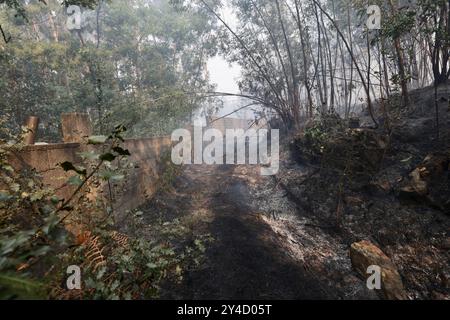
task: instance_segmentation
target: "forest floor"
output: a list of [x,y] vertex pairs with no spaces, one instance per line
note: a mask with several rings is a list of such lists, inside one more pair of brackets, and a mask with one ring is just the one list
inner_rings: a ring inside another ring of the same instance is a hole
[[[287,199],[286,194],[273,178],[260,176],[258,166],[211,166],[201,165],[187,167],[175,183],[176,189],[169,193],[161,193],[144,210],[148,223],[154,222],[156,216],[163,217],[169,221],[173,218],[180,218],[190,225],[193,234],[210,234],[213,240],[207,247],[201,266],[186,273],[182,284],[168,284],[162,291],[162,297],[168,299],[347,299],[355,298],[370,299],[377,298],[374,293],[368,291],[363,280],[359,279],[351,269],[347,245],[338,241],[333,234],[324,233],[307,217],[298,215],[297,208]],[[285,219],[289,219],[295,229],[295,236],[282,226]]]
[[[292,137],[284,141],[281,154],[280,172],[274,177],[260,176],[259,166],[211,166],[203,165],[187,166],[174,182],[172,190],[159,192],[142,210],[145,223],[150,226],[160,222],[178,220],[189,232],[190,236],[185,239],[183,245],[188,244],[199,235],[209,235],[213,240],[206,247],[203,259],[197,267],[187,270],[181,283],[166,282],[161,289],[161,297],[168,299],[380,299],[378,293],[367,289],[365,279],[359,277],[352,266],[348,251],[352,243],[366,239],[377,245],[394,262],[403,281],[406,297],[410,299],[449,299],[450,195],[450,134],[448,100],[444,99],[439,104],[441,115],[441,139],[435,140],[433,91],[427,88],[412,92],[414,106],[408,110],[390,110],[392,130],[387,142],[382,130],[362,129],[346,129],[338,134],[335,142],[330,139],[332,153],[338,154],[341,147],[349,142],[356,155],[339,159],[321,156],[321,160],[305,160],[296,137]],[[429,194],[421,196],[412,191],[405,200],[403,188],[410,183],[412,171],[426,168],[433,171],[436,166],[428,167],[422,163],[430,154],[432,159],[445,159],[439,172],[430,172]],[[364,161],[371,163],[375,158],[376,169],[366,180],[346,169],[365,170]],[[366,148],[365,143],[383,145],[383,150]],[[343,161],[345,169],[339,171]]]

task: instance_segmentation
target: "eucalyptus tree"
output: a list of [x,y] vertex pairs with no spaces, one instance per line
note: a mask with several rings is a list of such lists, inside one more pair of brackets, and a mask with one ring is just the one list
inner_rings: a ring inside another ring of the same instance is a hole
[[68,15],[65,8],[57,1],[48,1],[44,4],[33,0],[23,7],[26,13],[26,20],[13,10],[3,10],[0,15],[0,21],[14,40],[6,44],[0,42],[0,69],[5,76],[0,81],[0,89],[3,93],[0,97],[1,113],[11,118],[10,125],[19,129],[26,116],[32,113],[41,117],[44,138],[54,140],[59,136],[59,116],[61,112],[75,111],[88,112],[96,123],[95,130],[106,131],[118,122],[127,122],[130,135],[165,134],[182,121],[188,119],[194,110],[201,107],[204,99],[190,93],[196,91],[212,91],[206,68],[206,60],[217,51],[212,34],[215,24],[206,13],[194,8],[182,11],[167,1],[136,0],[132,1],[100,1],[91,8],[81,7],[82,20],[79,28],[67,30]]
[[[348,41],[337,18],[339,5],[338,1],[320,1],[278,0],[274,1],[262,0],[231,0],[230,5],[236,14],[238,21],[235,30],[228,25],[218,11],[214,10],[206,0],[199,0],[198,3],[209,9],[222,24],[221,40],[222,50],[230,61],[238,63],[242,67],[243,79],[240,83],[241,92],[253,97],[267,108],[273,109],[288,127],[298,126],[304,117],[311,117],[317,113],[322,114],[335,111],[339,101],[338,88],[344,81],[338,79],[336,63],[338,54],[342,56],[342,63],[350,61],[350,66],[354,66],[360,78],[359,82],[369,98],[369,86],[360,66],[360,58],[352,49],[353,44]],[[344,84],[348,102],[351,85]],[[368,98],[369,111],[371,111],[371,102]]]

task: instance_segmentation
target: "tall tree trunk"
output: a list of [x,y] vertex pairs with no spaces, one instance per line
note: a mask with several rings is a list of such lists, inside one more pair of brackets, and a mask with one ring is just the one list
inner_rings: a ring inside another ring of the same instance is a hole
[[321,17],[321,23],[324,31],[325,49],[326,55],[326,59],[328,66],[328,72],[330,80],[330,110],[334,112],[335,104],[335,94],[334,79],[333,68],[332,55],[330,41],[328,34],[327,29],[325,25],[323,17],[323,13],[321,11],[320,19]]
[[[350,65],[350,70],[349,91],[348,104],[346,107],[346,118],[350,117],[349,116],[353,98],[353,72],[354,74],[353,66],[353,62],[351,62]],[[353,40],[351,22],[350,8],[350,4],[348,4],[347,7],[347,15],[348,31],[350,47],[350,51],[353,52]]]
[[290,92],[290,87],[291,87],[289,79],[283,58],[280,51],[278,44],[274,35],[271,29],[267,23],[265,18],[258,6],[253,0],[250,0],[252,3],[255,9],[262,21],[264,26],[266,29],[269,35],[272,44],[276,53],[276,55],[281,66],[287,90],[286,94],[289,96]]
[[286,49],[288,54],[290,67],[291,71],[293,92],[292,91],[293,103],[292,110],[293,114],[294,126],[298,126],[300,121],[299,112],[300,107],[299,100],[299,88],[292,54],[289,41],[284,24],[280,6],[279,4],[279,0],[275,0],[275,2],[282,31],[285,43]]
[[[401,87],[404,106],[409,106],[410,102],[408,88],[408,80],[406,76],[405,67],[405,61],[404,52],[401,43],[400,36],[394,36],[394,45],[396,53],[400,80]],[[395,14],[399,13],[397,7],[393,0],[389,0],[389,4],[393,13]]]
[[[314,14],[315,14],[318,36],[317,43],[318,49],[318,65],[319,63],[321,73],[318,79],[318,81],[323,81],[322,82],[323,90],[323,99],[321,107],[321,112],[325,114],[328,104],[328,89],[326,75],[326,68],[323,56],[322,39],[322,29],[319,16],[318,11],[316,6],[314,6]],[[320,76],[322,79],[320,80]]]
[[323,8],[317,0],[311,0],[325,15],[330,21],[336,29],[339,35],[343,41],[348,52],[351,58],[363,85],[367,98],[368,106],[368,110],[371,118],[376,128],[378,127],[378,123],[374,115],[373,107],[370,95],[370,87],[367,86],[366,81],[357,61],[355,56],[343,34],[339,27],[334,20]]
[[384,83],[385,87],[386,97],[388,100],[390,97],[390,87],[389,72],[387,64],[386,52],[385,41],[383,38],[381,41],[381,54],[383,66]]
[[306,89],[309,106],[308,109],[309,117],[312,118],[313,116],[313,101],[311,92],[311,88],[308,77],[309,63],[307,57],[307,48],[305,43],[304,32],[305,32],[301,21],[299,6],[297,0],[294,0],[296,11],[296,19],[299,32],[302,52],[302,56],[304,68],[304,82]]

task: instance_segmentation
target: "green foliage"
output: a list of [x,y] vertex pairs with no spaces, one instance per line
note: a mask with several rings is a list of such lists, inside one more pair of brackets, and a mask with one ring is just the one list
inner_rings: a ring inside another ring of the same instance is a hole
[[394,39],[400,37],[405,34],[409,32],[414,28],[416,21],[416,12],[412,11],[405,11],[407,12],[400,11],[399,13],[389,16],[389,19],[384,23],[383,28],[383,35],[390,38]]
[[0,300],[21,299],[45,299],[45,289],[42,283],[24,277],[20,277],[14,274],[0,274]]
[[[8,294],[19,298],[34,297],[35,289],[43,289],[43,284],[36,280],[42,272],[42,266],[37,266],[40,261],[47,260],[46,266],[56,262],[54,255],[65,247],[68,235],[61,225],[61,214],[69,209],[70,214],[82,215],[84,211],[76,210],[70,207],[72,198],[64,201],[60,200],[54,195],[54,191],[45,187],[41,182],[41,178],[32,170],[22,169],[18,171],[14,170],[9,162],[10,152],[19,152],[22,147],[20,143],[8,144],[3,141],[0,145],[0,184],[1,188],[0,215],[0,283],[2,289],[2,295]],[[62,165],[65,170],[75,172],[82,176],[86,176],[88,170],[64,161]],[[84,177],[84,181],[80,179],[79,188],[88,181]],[[84,192],[80,188],[75,193]],[[74,182],[73,177],[70,182]]]
[[[23,1],[15,0],[0,0],[0,5],[5,5],[9,8],[13,9],[16,11],[16,15],[26,18],[27,16],[26,8],[22,2]],[[94,8],[96,4],[97,4],[99,0],[63,0],[62,5],[67,6],[73,5],[77,5],[81,7],[90,8]],[[46,1],[42,0],[41,0],[36,1],[41,3],[46,4]]]
[[[12,137],[6,128],[1,128],[2,136],[9,138],[11,142],[0,140],[0,258],[0,274],[3,280],[12,282],[11,273],[17,270],[26,269],[40,259],[46,256],[64,242],[64,232],[57,227],[58,218],[55,214],[59,201],[54,195],[54,191],[43,186],[41,178],[32,170],[24,168],[16,171],[10,162],[10,156],[12,152],[20,152],[23,146],[21,142],[22,137]],[[24,276],[19,274],[16,282],[21,283],[18,279]],[[26,278],[22,281],[26,285]]]
[[[7,144],[4,140],[0,145],[0,294],[1,299],[34,299],[38,298],[67,299],[137,299],[154,298],[158,296],[160,282],[165,279],[181,281],[183,270],[191,264],[198,265],[205,250],[206,240],[201,236],[195,237],[192,244],[184,247],[171,243],[175,235],[178,242],[185,234],[178,221],[158,227],[156,233],[152,233],[152,239],[120,235],[114,231],[121,224],[115,223],[114,208],[114,191],[121,192],[130,166],[127,162],[130,152],[121,146],[126,127],[119,125],[107,136],[91,136],[86,139],[86,147],[94,149],[79,154],[83,160],[82,165],[65,161],[60,164],[62,169],[73,174],[66,182],[74,187],[73,195],[67,199],[59,199],[53,190],[44,187],[38,174],[25,170],[15,171],[9,161],[9,152],[21,150],[20,138],[16,144]],[[67,278],[66,267],[74,264],[81,266],[83,271],[82,290],[69,291],[62,285]],[[144,227],[142,212],[133,212],[126,223],[134,226],[133,232],[139,234]],[[66,231],[65,226],[76,227],[81,230],[75,246],[73,236]],[[94,188],[97,194],[95,198],[89,197]]]
[[[152,299],[158,297],[160,284],[163,280],[177,283],[183,279],[183,273],[186,268],[195,267],[201,263],[209,238],[201,235],[196,235],[191,245],[182,246],[178,240],[186,238],[186,229],[178,219],[171,222],[152,224],[152,238],[130,237],[110,230],[107,222],[97,224],[92,233],[88,232],[82,244],[71,251],[61,255],[61,266],[77,264],[83,267],[82,289],[77,291],[76,296],[71,296],[72,292],[56,286],[51,290],[50,297],[56,299],[70,299],[77,298],[81,295],[84,299]],[[132,211],[127,220],[128,225],[134,225],[137,231],[143,228],[143,213],[139,211]],[[65,269],[61,270],[53,282],[57,283],[65,278]],[[93,233],[99,236],[94,238]]]
[[344,130],[346,122],[340,119],[338,115],[334,114],[326,114],[315,120],[311,124],[306,127],[304,131],[303,139],[305,146],[305,151],[311,155],[321,155],[324,153],[326,145],[331,136],[337,131]]
[[315,125],[305,130],[304,134],[306,141],[310,144],[312,151],[312,152],[319,153],[319,154],[323,152],[324,144],[326,140],[328,135],[327,134],[324,130],[320,123],[316,123]]
[[[48,142],[57,142],[59,137],[59,120],[61,112],[88,112],[95,123],[96,134],[102,135],[113,130],[118,123],[124,123],[129,127],[128,134],[134,137],[167,134],[189,119],[193,112],[201,106],[204,101],[191,93],[213,89],[208,83],[205,62],[215,51],[210,33],[214,27],[208,16],[192,9],[188,12],[175,10],[167,1],[151,2],[139,0],[132,5],[123,1],[102,2],[101,7],[94,6],[100,12],[98,24],[101,32],[98,45],[96,12],[83,8],[84,21],[80,32],[66,30],[67,15],[57,1],[48,1],[47,5],[31,2],[25,6],[29,23],[19,23],[17,18],[8,11],[0,12],[0,23],[13,40],[4,46],[0,46],[0,72],[3,76],[0,80],[0,114],[8,118],[7,127],[16,132],[30,114],[40,117],[39,139]],[[98,1],[67,1],[66,4],[81,3],[87,7]]]
[[180,260],[172,249],[161,245],[157,245],[141,239],[132,241],[127,248],[123,248],[119,247],[112,251],[108,258],[109,264],[95,273],[88,274],[85,283],[87,290],[94,289],[92,293],[92,298],[97,299],[137,299],[154,298],[158,293],[158,285],[160,281],[166,277],[169,272],[173,272],[174,276],[181,277],[181,267],[179,266]]
[[[62,224],[70,215],[82,216],[94,214],[92,206],[83,195],[88,193],[90,189],[81,187],[93,182],[104,161],[100,160],[91,170],[65,161],[61,165],[64,170],[76,172],[77,176],[71,177],[68,182],[77,186],[72,197],[62,200],[55,196],[54,191],[43,186],[41,177],[33,171],[24,169],[16,171],[9,162],[11,152],[20,152],[22,147],[19,137],[17,144],[8,144],[0,140],[0,185],[1,189],[0,208],[0,284],[2,295],[20,298],[34,297],[38,288],[41,295],[45,291],[44,285],[38,284],[33,279],[41,276],[43,282],[47,281],[42,273],[49,270],[42,270],[41,262],[47,267],[58,263],[57,253],[66,248],[68,235]],[[109,148],[117,148],[121,139],[120,134],[124,132],[124,127],[118,127],[105,142],[109,141]],[[113,150],[114,157],[120,157]],[[86,211],[89,207],[90,211]]]
[[293,146],[294,150],[302,160],[317,162],[319,160],[321,168],[325,171],[341,175],[343,179],[353,179],[356,181],[365,183],[380,169],[380,165],[388,145],[388,137],[374,130],[366,129],[350,129],[347,122],[333,116],[327,116],[316,122],[305,130],[304,134],[295,138]]
[[171,159],[171,152],[167,152],[160,158],[160,164],[162,168],[162,174],[159,179],[158,184],[162,191],[168,191],[172,189],[175,179],[180,175],[182,171],[182,167],[174,164]]

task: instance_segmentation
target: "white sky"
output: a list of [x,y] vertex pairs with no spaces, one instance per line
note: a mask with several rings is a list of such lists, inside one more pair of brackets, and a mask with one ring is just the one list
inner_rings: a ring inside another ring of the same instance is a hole
[[[239,93],[238,82],[241,75],[241,68],[236,64],[229,64],[225,59],[225,58],[219,55],[210,59],[208,62],[208,69],[211,82],[217,85],[216,91],[230,93]],[[220,16],[234,31],[237,27],[237,19],[231,8],[227,4],[220,12]],[[222,116],[233,111],[233,107],[229,105],[221,110],[218,115]],[[236,98],[224,98],[231,100]],[[235,114],[234,117],[239,116]]]
[[[237,82],[241,74],[239,66],[235,65],[230,65],[224,58],[220,56],[216,56],[208,61],[208,67],[210,75],[211,81],[217,85],[217,91],[220,91],[232,93],[238,93],[239,91],[237,84]],[[237,28],[237,19],[230,6],[225,2],[225,5],[219,13],[222,19],[234,30]],[[221,24],[220,20],[218,23]]]
[[211,82],[217,85],[216,91],[222,92],[233,93],[239,93],[239,89],[237,83],[241,75],[240,67],[236,65],[231,65],[221,56],[217,56],[208,60],[208,68]]

